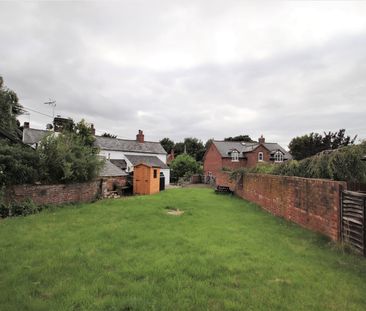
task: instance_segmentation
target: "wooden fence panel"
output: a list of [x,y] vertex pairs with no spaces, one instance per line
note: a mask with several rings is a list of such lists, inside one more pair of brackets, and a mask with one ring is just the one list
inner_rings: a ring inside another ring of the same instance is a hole
[[348,191],[343,191],[342,194],[341,221],[341,235],[342,241],[348,244],[357,252],[361,254],[366,255],[366,251],[365,242],[366,238],[365,233],[365,224],[366,194],[358,192]]

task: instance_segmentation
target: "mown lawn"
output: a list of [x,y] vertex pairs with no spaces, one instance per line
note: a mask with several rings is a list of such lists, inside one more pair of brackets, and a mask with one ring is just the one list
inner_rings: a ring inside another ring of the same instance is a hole
[[[0,220],[0,310],[213,310],[366,310],[366,259],[344,253],[324,238],[266,213],[255,206],[235,197],[216,195],[209,189],[173,189],[156,195],[115,200],[106,200],[88,204],[64,207],[32,216]],[[186,211],[181,217],[166,215],[166,207],[173,207]]]

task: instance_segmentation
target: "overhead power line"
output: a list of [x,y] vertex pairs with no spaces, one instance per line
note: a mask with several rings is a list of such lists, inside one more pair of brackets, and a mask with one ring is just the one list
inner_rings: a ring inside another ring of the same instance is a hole
[[24,109],[25,107],[25,109],[39,114],[49,117],[53,119],[53,116],[40,112],[36,110],[34,110],[30,108],[23,106]]

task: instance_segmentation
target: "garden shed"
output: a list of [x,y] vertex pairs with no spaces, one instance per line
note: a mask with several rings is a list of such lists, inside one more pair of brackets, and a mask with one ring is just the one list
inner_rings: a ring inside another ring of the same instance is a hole
[[160,186],[160,167],[150,165],[143,163],[134,166],[133,187],[133,193],[142,195],[158,193]]

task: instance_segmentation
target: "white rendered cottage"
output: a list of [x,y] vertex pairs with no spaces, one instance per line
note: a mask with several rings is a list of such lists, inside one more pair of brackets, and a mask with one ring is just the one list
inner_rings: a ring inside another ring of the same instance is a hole
[[136,136],[136,140],[131,140],[98,136],[96,136],[95,145],[100,148],[100,154],[117,166],[128,173],[133,171],[134,166],[142,163],[151,166],[160,167],[165,179],[165,185],[169,185],[170,181],[170,170],[166,163],[167,163],[167,153],[159,142],[155,142],[145,141],[143,132],[140,129]]

